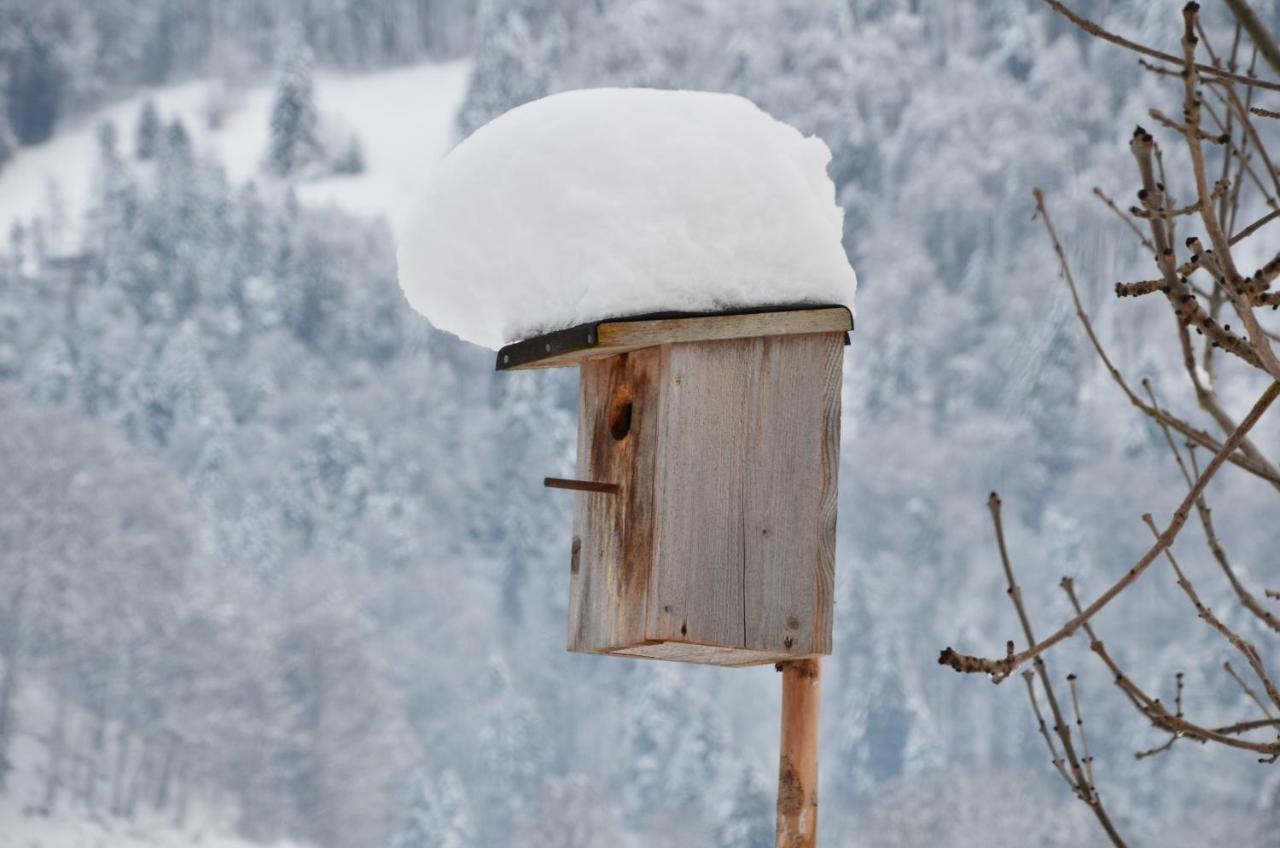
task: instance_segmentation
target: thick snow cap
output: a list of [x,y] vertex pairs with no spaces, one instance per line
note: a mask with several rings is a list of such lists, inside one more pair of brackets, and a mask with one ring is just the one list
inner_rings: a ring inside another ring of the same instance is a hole
[[826,169],[831,152],[819,138],[807,137],[738,96],[717,93],[639,89],[591,89],[561,93],[514,108],[476,131],[446,156],[399,235],[399,279],[408,301],[437,327],[489,348],[593,320],[669,311],[697,312],[804,303],[853,305],[856,278],[841,245],[843,215]]

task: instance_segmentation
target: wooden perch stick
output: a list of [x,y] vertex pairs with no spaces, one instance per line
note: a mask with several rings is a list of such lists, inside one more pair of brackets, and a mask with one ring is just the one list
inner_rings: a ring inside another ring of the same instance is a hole
[[587,492],[610,494],[618,494],[621,490],[619,484],[603,482],[548,477],[544,479],[544,487]]

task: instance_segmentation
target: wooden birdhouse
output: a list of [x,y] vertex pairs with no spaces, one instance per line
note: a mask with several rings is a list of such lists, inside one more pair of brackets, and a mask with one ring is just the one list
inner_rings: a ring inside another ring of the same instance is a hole
[[498,352],[497,370],[574,366],[581,368],[577,480],[547,479],[548,486],[577,489],[570,564],[568,650],[731,666],[781,662],[831,652],[842,353],[854,321],[847,307],[828,307],[707,315],[661,315],[590,323],[509,345]]

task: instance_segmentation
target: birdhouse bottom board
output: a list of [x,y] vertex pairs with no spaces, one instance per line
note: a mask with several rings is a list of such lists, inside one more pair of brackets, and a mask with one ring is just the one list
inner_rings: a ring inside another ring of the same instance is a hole
[[843,332],[817,332],[662,344],[581,362],[578,477],[618,484],[618,493],[576,493],[572,550],[568,645],[569,650],[733,666],[760,664],[830,653],[831,639]]

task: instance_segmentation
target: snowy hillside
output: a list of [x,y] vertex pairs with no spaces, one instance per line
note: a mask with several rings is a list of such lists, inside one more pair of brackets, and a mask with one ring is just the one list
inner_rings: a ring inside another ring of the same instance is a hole
[[304,844],[290,841],[263,843],[244,840],[233,835],[233,826],[226,821],[194,821],[183,827],[175,826],[167,817],[144,813],[128,820],[88,812],[60,811],[55,815],[45,815],[20,807],[20,797],[13,792],[0,797],[0,848],[186,848],[195,844],[209,848],[303,848]]
[[[265,81],[229,98],[231,110],[220,128],[210,128],[205,115],[211,97],[225,97],[214,80],[203,80],[147,90],[74,119],[45,142],[21,149],[0,171],[0,233],[7,234],[15,222],[29,222],[34,215],[56,215],[65,226],[56,248],[71,251],[93,184],[97,126],[106,121],[114,122],[128,147],[143,104],[150,98],[165,121],[178,117],[195,136],[197,149],[220,160],[233,182],[262,177],[263,156],[267,148],[271,84]],[[392,222],[400,220],[412,198],[405,186],[420,185],[455,139],[455,112],[465,92],[469,63],[427,63],[355,75],[319,73],[316,80],[317,105],[321,113],[337,119],[355,131],[364,150],[365,172],[308,182],[297,187],[302,200],[316,204],[331,202],[356,213],[388,216]]]
[[[147,800],[135,805],[128,815],[108,815],[104,809],[96,809],[89,797],[95,793],[105,796],[113,794],[106,774],[97,773],[86,760],[69,767],[52,782],[47,768],[49,740],[55,733],[55,709],[48,691],[39,686],[28,687],[17,706],[21,715],[28,718],[30,725],[20,729],[10,752],[11,769],[0,797],[0,848],[179,848],[196,845],[208,848],[306,848],[305,844],[289,840],[253,842],[235,836],[234,810],[201,797],[191,798],[187,787],[178,787],[181,800],[170,809],[158,812]],[[103,745],[109,749],[122,738],[117,727],[103,727]],[[91,726],[84,714],[61,715],[71,727]]]
[[229,835],[229,830],[207,826],[176,827],[162,820],[141,816],[135,820],[125,821],[97,815],[60,813],[56,816],[28,815],[15,810],[11,799],[0,802],[0,848],[186,848],[193,845],[215,848],[299,848],[301,843],[288,842],[264,843],[253,842]]
[[[397,826],[405,765],[415,754],[381,660],[372,656],[367,623],[348,592],[311,571],[293,587],[309,597],[292,601],[259,587],[235,599],[227,593],[246,573],[223,569],[201,590],[188,539],[162,556],[182,586],[164,602],[170,624],[112,603],[82,617],[47,578],[56,571],[76,598],[124,591],[127,605],[147,604],[153,561],[135,551],[119,560],[140,582],[114,571],[113,541],[97,533],[92,567],[77,567],[74,554],[42,559],[39,574],[21,569],[6,536],[0,571],[0,694],[0,848],[69,848],[105,846],[360,844]],[[359,322],[367,351],[401,344],[394,312],[400,305],[384,225],[401,214],[405,179],[421,180],[450,145],[469,66],[453,61],[356,74],[316,74],[317,111],[356,132],[365,166],[358,174],[293,183],[303,208],[295,208],[261,167],[268,145],[272,84],[257,85],[232,101],[220,127],[209,127],[204,110],[214,83],[202,81],[151,89],[70,121],[46,142],[24,148],[0,170],[0,221],[5,229],[39,218],[51,255],[82,251],[91,257],[118,238],[148,245],[143,264],[181,255],[200,274],[231,272],[205,289],[214,298],[259,286],[266,324],[288,319],[287,292],[330,284],[377,302],[377,314]],[[204,654],[187,667],[197,673],[200,707],[168,724],[138,695],[141,680],[113,688],[132,673],[116,663],[136,648],[170,669],[187,662],[189,648]],[[283,690],[299,639],[327,641],[322,654],[355,690],[340,709],[327,700],[326,727],[299,727],[296,709],[301,692]],[[0,467],[46,452],[93,473],[99,505],[121,501],[120,479],[104,473],[103,455],[75,453],[107,431],[91,426],[56,448],[22,446],[23,412],[0,396]],[[0,373],[35,362],[14,322],[23,323],[41,309],[25,298],[58,298],[55,287],[8,283],[42,271],[30,254],[27,261],[0,263]],[[126,358],[137,363],[156,340],[177,355],[159,371],[185,383],[199,333],[161,331],[148,342],[116,308],[91,308],[113,335],[120,330],[140,343]],[[0,474],[0,504],[30,501],[35,482],[81,527],[94,523],[57,480],[31,465],[32,474]],[[60,658],[111,643],[105,653],[64,665],[39,649],[21,662],[9,655],[33,605],[54,636]],[[166,132],[152,160],[135,157],[136,132],[145,103],[152,103],[164,125],[180,119],[198,158],[194,159]],[[235,495],[201,502],[201,513],[233,508],[227,527],[247,540],[262,512]],[[270,267],[263,253],[237,255],[243,237],[260,239],[277,259],[286,246],[297,262],[295,284],[283,285],[283,266]],[[206,225],[176,226],[194,205],[215,215],[236,208],[238,234]],[[219,399],[206,419],[235,441],[227,405]],[[99,126],[112,121],[122,157],[104,157]],[[88,335],[77,331],[48,337],[55,348],[69,343],[87,354]],[[361,775],[367,796],[340,783],[338,760]],[[162,292],[184,274],[172,266],[150,266]],[[182,801],[168,789],[171,755],[185,773]],[[165,510],[184,525],[191,514],[170,489]],[[146,500],[162,488],[153,468],[141,472]],[[362,751],[339,739],[351,733],[382,740]],[[140,641],[125,651],[114,638],[135,623]],[[52,687],[80,694],[53,698],[58,708],[31,697]],[[269,357],[255,355],[236,367],[257,375]],[[284,443],[277,466],[298,461],[296,447]],[[201,257],[182,249],[192,237],[208,240]],[[195,639],[186,645],[174,643],[180,619]],[[298,790],[297,806],[280,802],[284,783]],[[314,396],[334,409],[336,382]],[[62,425],[46,420],[26,432],[51,434]],[[167,536],[152,512],[146,538]],[[113,792],[142,799],[123,812]],[[128,197],[156,213],[133,218]],[[280,540],[290,532],[278,526],[258,538]],[[259,330],[245,325],[231,331],[243,341]],[[222,640],[235,631],[246,637],[234,648]],[[351,682],[351,671],[371,676],[364,684]],[[436,535],[418,518],[420,535]],[[208,673],[230,656],[234,665]],[[299,347],[296,362],[314,360]],[[330,737],[339,748],[321,754]],[[298,604],[283,614],[274,604]],[[89,230],[98,240],[79,245]],[[268,715],[281,724],[267,732]],[[241,452],[227,443],[215,451]],[[228,542],[205,537],[214,548]],[[229,771],[224,756],[239,760]]]

